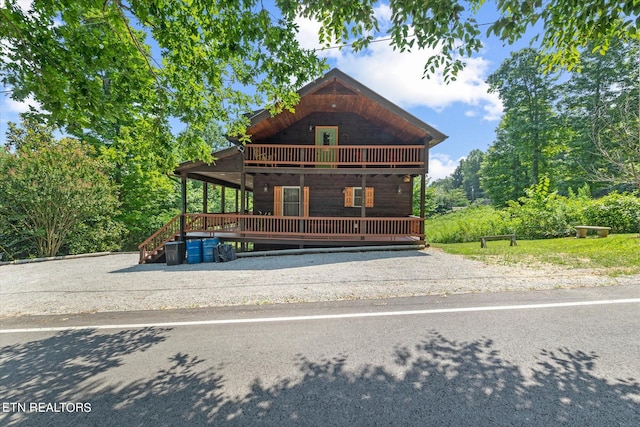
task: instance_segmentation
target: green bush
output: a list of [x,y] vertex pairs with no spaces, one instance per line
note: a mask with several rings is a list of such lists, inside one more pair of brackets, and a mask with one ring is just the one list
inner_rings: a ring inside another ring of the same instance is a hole
[[526,239],[539,239],[571,236],[575,231],[573,226],[581,222],[583,206],[589,203],[590,198],[583,193],[569,198],[559,195],[555,192],[549,193],[550,183],[549,178],[544,178],[537,184],[524,191],[526,196],[519,198],[518,202],[510,201],[507,210],[510,215],[514,232],[520,237]]
[[634,195],[613,193],[594,201],[586,188],[580,189],[577,194],[570,192],[569,198],[554,193],[549,193],[549,180],[543,179],[539,184],[526,190],[526,196],[520,198],[517,202],[511,201],[506,209],[500,210],[487,206],[476,206],[452,213],[434,217],[425,221],[426,240],[435,243],[460,243],[478,241],[481,236],[515,233],[520,239],[540,239],[572,236],[575,232],[575,225],[594,225],[611,227],[613,233],[634,233],[640,231],[640,198]]
[[639,231],[640,224],[640,198],[631,194],[626,194],[613,193],[593,201],[586,206],[583,212],[584,225],[606,226],[611,227],[613,233],[633,233]]
[[473,206],[452,213],[434,217],[426,220],[425,226],[426,240],[435,243],[456,243],[477,241],[482,236],[512,233],[510,226],[508,215],[504,211],[498,210],[490,206]]

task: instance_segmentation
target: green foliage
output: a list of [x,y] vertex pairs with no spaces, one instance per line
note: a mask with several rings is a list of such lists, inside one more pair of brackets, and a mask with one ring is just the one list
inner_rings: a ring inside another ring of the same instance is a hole
[[0,214],[3,219],[0,229],[0,233],[5,241],[3,247],[15,257],[34,256],[54,256],[62,252],[71,253],[117,249],[119,237],[122,230],[121,225],[112,219],[118,207],[116,189],[109,179],[107,173],[108,165],[92,157],[94,153],[90,146],[70,138],[65,138],[60,141],[39,141],[37,146],[31,142],[25,142],[13,153],[6,148],[0,151],[0,174],[4,177],[0,182]]
[[576,194],[572,191],[569,197],[561,196],[554,192],[550,192],[550,183],[548,178],[543,178],[540,183],[525,190],[526,195],[522,197],[516,202],[510,201],[508,207],[500,210],[488,206],[472,207],[456,212],[431,218],[426,221],[426,233],[428,241],[436,243],[456,243],[478,241],[482,235],[495,235],[515,233],[518,239],[538,239],[563,237],[575,235],[575,225],[592,225],[612,227],[612,233],[632,233],[640,230],[640,198],[635,195],[613,193],[602,198],[592,200],[587,186],[580,188]]
[[592,202],[585,208],[583,214],[585,225],[607,226],[612,228],[611,232],[618,233],[630,233],[640,231],[640,197],[630,194],[624,194],[612,193]]
[[[511,153],[512,158],[508,160],[508,164],[517,163],[526,170],[527,181],[526,186],[536,184],[542,176],[549,174],[554,152],[561,151],[561,147],[553,147],[561,143],[555,139],[556,116],[552,106],[555,100],[555,83],[557,77],[544,73],[538,57],[538,52],[530,48],[526,48],[514,53],[502,63],[498,70],[489,76],[487,81],[490,87],[490,92],[497,92],[506,109],[500,125],[501,143],[511,148],[504,153]],[[485,174],[493,170],[485,168]]]
[[589,181],[594,190],[608,189],[611,184],[628,183],[640,188],[640,146],[638,128],[638,95],[639,53],[637,44],[614,40],[605,56],[588,48],[580,60],[581,73],[571,73],[568,80],[560,86],[560,100],[558,104],[563,120],[561,126],[566,129],[567,149],[563,155],[572,186],[581,185],[581,182]]
[[[157,118],[157,139],[163,136],[168,116],[178,117],[187,125],[202,129],[210,122],[224,123],[226,133],[245,139],[246,113],[256,106],[267,106],[273,113],[293,108],[298,100],[295,90],[299,85],[321,75],[327,66],[316,52],[302,48],[296,38],[299,29],[295,19],[306,17],[320,22],[319,37],[324,46],[345,45],[356,51],[364,49],[385,29],[392,47],[401,51],[421,50],[426,52],[424,73],[427,77],[441,73],[446,81],[453,79],[464,66],[464,60],[482,49],[481,33],[474,15],[486,0],[446,0],[425,2],[421,0],[396,0],[390,3],[389,28],[379,29],[374,0],[298,1],[278,0],[268,9],[259,0],[231,0],[222,2],[139,0],[118,1],[86,0],[63,1],[43,0],[31,2],[29,11],[21,9],[19,0],[5,0],[0,8],[0,44],[2,81],[13,88],[12,99],[23,100],[30,95],[41,104],[49,119],[77,137],[112,139],[121,124],[130,124],[133,117]],[[520,40],[526,29],[541,21],[546,64],[571,68],[579,63],[579,48],[593,42],[592,51],[605,52],[613,39],[638,39],[635,22],[640,11],[637,1],[615,2],[596,0],[587,5],[569,0],[555,0],[546,3],[516,0],[496,0],[501,17],[489,26],[487,32],[509,43]],[[152,57],[147,37],[152,38],[159,47],[161,59]],[[205,141],[198,137],[190,141],[192,152],[199,153]]]
[[[564,68],[571,69],[579,66],[580,51],[588,45],[593,52],[605,54],[608,50],[613,39],[637,40],[640,36],[638,29],[640,10],[640,2],[634,0],[626,1],[593,0],[588,3],[570,0],[556,0],[547,2],[514,0],[497,0],[496,4],[501,17],[489,26],[487,33],[497,35],[500,39],[513,43],[521,38],[528,29],[535,27],[542,28],[541,44],[544,50],[543,61],[548,69],[555,68]],[[481,0],[477,3],[485,3]]]
[[439,243],[451,243],[479,241],[480,236],[487,235],[497,235],[511,233],[513,232],[510,226],[508,215],[505,211],[498,210],[490,206],[473,206],[462,210],[457,211],[444,215],[436,216],[425,221],[425,226],[426,240],[430,242]]
[[556,192],[550,192],[550,180],[545,177],[537,184],[525,190],[526,196],[519,198],[518,202],[510,201],[507,210],[510,216],[513,230],[519,236],[526,239],[548,238],[568,236],[574,232],[572,226],[579,222],[579,213],[569,207],[577,208],[575,204],[569,204],[566,197],[559,196]]

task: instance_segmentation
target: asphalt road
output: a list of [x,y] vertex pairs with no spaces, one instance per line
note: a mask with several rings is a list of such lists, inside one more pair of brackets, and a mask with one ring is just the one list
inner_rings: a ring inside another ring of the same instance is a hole
[[305,426],[438,425],[516,425],[637,426],[640,419],[640,286],[611,287],[527,292],[459,295],[319,303],[62,316],[44,316],[3,319],[0,328],[0,424],[37,426],[106,425],[118,426],[227,425]]

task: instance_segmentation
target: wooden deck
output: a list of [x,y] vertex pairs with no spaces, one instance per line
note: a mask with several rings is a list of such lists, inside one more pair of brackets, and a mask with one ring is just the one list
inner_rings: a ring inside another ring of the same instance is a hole
[[248,167],[297,167],[346,168],[383,167],[388,168],[403,167],[422,168],[425,163],[425,147],[420,145],[410,146],[346,145],[323,146],[309,145],[257,144],[247,144],[244,163]]
[[[185,224],[186,238],[217,237],[224,241],[249,242],[263,244],[286,245],[343,246],[389,244],[418,244],[424,242],[423,219],[416,217],[390,218],[330,217],[294,217],[228,214],[185,214]],[[175,218],[139,246],[141,263],[146,262],[162,254],[166,243],[179,237],[180,215]]]

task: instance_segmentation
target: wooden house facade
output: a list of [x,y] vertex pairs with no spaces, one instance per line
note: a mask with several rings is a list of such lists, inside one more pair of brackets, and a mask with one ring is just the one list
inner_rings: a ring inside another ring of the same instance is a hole
[[[335,69],[299,90],[300,100],[293,113],[286,111],[272,117],[266,110],[253,114],[248,132],[251,142],[214,153],[214,163],[185,162],[174,171],[181,178],[183,191],[182,213],[140,245],[141,263],[160,259],[165,244],[172,240],[212,236],[224,241],[251,243],[254,250],[299,247],[414,244],[424,244],[424,202],[429,149],[446,139],[446,135],[406,112],[339,70]],[[221,206],[220,212],[209,212],[205,202],[201,213],[186,212],[186,183],[189,179],[204,182],[204,201],[210,187],[222,192],[235,191],[235,206]],[[414,197],[420,200],[420,216],[412,215]]]

